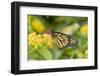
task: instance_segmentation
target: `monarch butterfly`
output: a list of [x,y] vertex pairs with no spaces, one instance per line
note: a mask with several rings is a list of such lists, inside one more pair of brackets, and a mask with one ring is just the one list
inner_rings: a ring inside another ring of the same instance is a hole
[[77,43],[79,42],[70,36],[66,34],[59,32],[57,32],[51,31],[51,35],[55,42],[58,47],[58,48],[62,48],[70,46],[75,46],[77,44],[79,44]]

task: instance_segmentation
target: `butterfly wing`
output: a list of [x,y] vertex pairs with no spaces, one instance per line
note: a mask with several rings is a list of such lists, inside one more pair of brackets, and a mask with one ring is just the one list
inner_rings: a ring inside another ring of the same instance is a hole
[[66,35],[62,33],[56,32],[53,38],[54,38],[55,41],[58,47],[58,48],[62,48],[69,45],[69,37]]
[[56,44],[58,47],[59,48],[61,48],[66,47],[70,45],[70,46],[74,46],[79,43],[78,42],[78,41],[73,38],[70,36],[60,32],[53,32],[52,35],[53,39],[55,40]]

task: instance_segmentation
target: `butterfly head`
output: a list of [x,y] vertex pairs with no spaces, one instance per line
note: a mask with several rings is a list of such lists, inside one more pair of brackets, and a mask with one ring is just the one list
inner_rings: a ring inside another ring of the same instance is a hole
[[47,29],[44,33],[49,34],[51,34],[51,29]]
[[48,29],[43,33],[48,34],[49,34],[53,37],[56,35],[54,31],[50,29]]
[[56,36],[56,34],[52,29],[51,31],[51,36],[54,37]]

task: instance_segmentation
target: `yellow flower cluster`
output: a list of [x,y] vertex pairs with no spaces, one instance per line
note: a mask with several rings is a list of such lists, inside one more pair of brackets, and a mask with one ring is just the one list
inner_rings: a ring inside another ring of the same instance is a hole
[[88,33],[88,25],[86,24],[84,25],[80,28],[81,35],[82,34],[83,35],[87,35]]
[[32,26],[35,30],[36,32],[40,33],[44,32],[45,28],[41,21],[38,19],[34,19],[32,22]]
[[38,35],[34,32],[30,34],[29,33],[28,40],[28,44],[30,44],[36,49],[39,47],[45,46],[49,48],[52,48],[52,45],[53,43],[51,35],[47,34],[40,35],[39,33]]

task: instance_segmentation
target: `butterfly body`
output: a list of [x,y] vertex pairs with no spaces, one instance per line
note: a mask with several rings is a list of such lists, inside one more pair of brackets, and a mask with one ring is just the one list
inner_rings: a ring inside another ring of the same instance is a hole
[[51,34],[51,35],[55,42],[58,47],[58,48],[62,48],[70,46],[74,46],[79,42],[70,36],[66,34],[60,32],[56,32],[52,31]]

